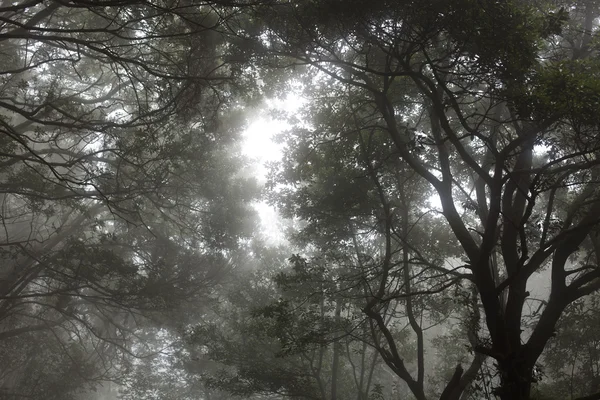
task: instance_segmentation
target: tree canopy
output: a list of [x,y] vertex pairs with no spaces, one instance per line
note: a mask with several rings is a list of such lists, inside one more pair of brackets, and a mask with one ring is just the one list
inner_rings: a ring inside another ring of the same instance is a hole
[[[6,361],[0,369],[0,398],[87,399],[111,381],[121,399],[298,398],[319,400],[413,398],[419,400],[600,398],[597,318],[600,283],[600,66],[598,30],[600,6],[596,0],[566,1],[527,0],[389,1],[302,0],[298,1],[26,0],[0,3],[0,187],[2,228],[0,232],[0,352]],[[291,93],[304,100],[296,113],[273,112],[289,126],[277,138],[284,148],[279,162],[272,163],[266,185],[262,189],[248,171],[252,163],[242,156],[240,134],[264,98],[282,99]],[[290,221],[285,244],[277,247],[262,240],[252,203],[267,201]]]

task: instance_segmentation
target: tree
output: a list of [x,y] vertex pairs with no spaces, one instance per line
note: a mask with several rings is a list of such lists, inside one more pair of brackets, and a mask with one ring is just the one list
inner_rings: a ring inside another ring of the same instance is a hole
[[[536,378],[535,367],[550,339],[566,307],[600,288],[597,233],[600,204],[597,191],[598,155],[598,126],[597,111],[599,84],[595,24],[600,9],[595,2],[533,3],[464,0],[456,2],[348,2],[332,1],[279,3],[257,10],[257,17],[269,22],[261,33],[267,67],[295,66],[307,83],[305,96],[309,99],[303,143],[289,142],[293,153],[276,183],[289,182],[280,192],[289,205],[289,215],[308,219],[308,226],[325,234],[349,234],[348,219],[359,218],[355,187],[361,178],[348,176],[341,180],[344,164],[315,176],[311,158],[325,142],[332,143],[354,140],[355,145],[338,145],[337,158],[361,153],[361,140],[371,132],[382,132],[391,149],[383,155],[399,158],[397,170],[405,180],[412,175],[428,189],[421,191],[421,204],[433,192],[440,200],[439,214],[451,232],[451,244],[460,246],[462,265],[432,265],[450,285],[467,280],[475,289],[482,312],[482,325],[473,347],[478,355],[493,358],[499,376],[495,394],[503,399],[528,399]],[[375,231],[386,243],[385,257],[379,260],[381,291],[367,292],[365,314],[386,335],[379,311],[389,306],[391,299],[385,296],[397,273],[411,274],[407,264],[391,261],[414,257],[421,252],[407,230],[393,232],[396,200],[412,213],[416,213],[415,202],[402,204],[402,187],[389,184],[376,170],[388,159],[375,158],[362,168],[375,185],[379,215],[372,209],[370,217],[381,222]],[[415,398],[424,399],[422,366],[414,375],[404,364],[402,353],[389,339],[378,349],[390,368],[409,384]],[[537,314],[528,314],[524,306],[529,297],[528,284],[532,275],[545,270],[551,292]],[[465,386],[466,372],[459,365],[439,398],[459,398]],[[349,190],[326,210],[315,203],[326,197],[323,192]],[[403,217],[397,223],[412,223],[427,233],[428,221]],[[442,289],[431,275],[423,283],[430,293]],[[412,289],[406,293],[406,303],[419,292]],[[369,203],[368,191],[357,198]],[[417,337],[421,328],[411,323]],[[345,221],[335,217],[349,213]]]
[[[236,133],[241,125],[241,113],[230,101],[235,93],[250,93],[252,88],[231,60],[241,49],[226,41],[227,26],[238,11],[214,2],[195,2],[111,0],[107,1],[41,1],[3,2],[0,6],[0,50],[3,55],[0,65],[0,193],[2,205],[2,227],[0,235],[0,338],[7,360],[16,360],[9,375],[3,375],[0,387],[16,396],[37,388],[29,383],[30,374],[42,376],[44,371],[69,365],[82,371],[83,380],[117,379],[140,349],[140,329],[148,325],[150,317],[157,326],[174,326],[163,314],[206,297],[210,287],[228,267],[228,254],[249,232],[252,214],[246,205],[256,194],[253,183],[238,177],[241,161],[234,150]],[[21,357],[16,350],[21,342],[29,343],[32,357]],[[47,344],[54,351],[34,353],[35,345]],[[69,387],[56,395],[64,399],[78,388]]]
[[[468,276],[460,266],[454,266],[446,258],[460,256],[456,243],[448,240],[449,234],[433,211],[418,199],[428,192],[423,181],[401,164],[385,134],[377,127],[363,128],[357,123],[363,109],[348,95],[346,105],[337,109],[335,118],[318,120],[317,134],[308,135],[303,130],[288,134],[288,140],[293,144],[274,178],[275,182],[286,186],[272,196],[286,214],[306,218],[306,223],[294,237],[297,244],[307,245],[316,255],[305,268],[298,267],[288,279],[299,280],[308,288],[334,302],[341,299],[352,304],[355,319],[346,329],[346,334],[363,331],[362,339],[379,352],[384,362],[399,375],[413,371],[418,377],[406,383],[423,396],[426,392],[426,366],[436,363],[435,357],[425,354],[429,343],[425,333],[451,318],[465,318],[461,323],[469,339],[475,340],[478,330],[478,305],[470,291],[453,286]],[[476,357],[461,384],[464,390],[476,374],[484,358]],[[393,361],[393,351],[402,351],[403,372]],[[409,332],[414,336],[414,348],[401,341]],[[318,100],[312,103],[315,111],[328,107]],[[457,306],[465,306],[469,311],[460,316]],[[464,297],[464,301],[452,302],[452,294]],[[339,135],[334,134],[341,123],[345,131]],[[460,345],[470,347],[475,344],[466,340]],[[338,93],[335,99],[341,99],[345,93]]]
[[225,288],[216,312],[218,316],[194,327],[189,344],[192,354],[202,354],[195,363],[205,363],[207,358],[216,362],[216,366],[196,373],[203,374],[208,386],[240,396],[252,398],[266,396],[329,400],[350,398],[363,399],[375,398],[386,389],[391,393],[392,381],[382,368],[381,358],[358,333],[346,335],[347,328],[353,323],[356,312],[346,299],[338,299],[334,302],[324,293],[315,291],[314,282],[289,276],[285,271],[300,270],[304,279],[322,268],[317,267],[313,270],[300,258],[290,258],[290,268],[285,267],[285,255],[289,248],[272,249],[259,247],[252,258],[248,259],[244,270],[233,276]]
[[548,344],[548,351],[544,354],[545,372],[551,379],[549,383],[542,388],[543,393],[552,394],[556,397],[576,399],[599,391],[600,378],[599,339],[597,331],[594,327],[598,325],[598,292],[586,298],[576,301],[567,308],[556,327],[556,335]]

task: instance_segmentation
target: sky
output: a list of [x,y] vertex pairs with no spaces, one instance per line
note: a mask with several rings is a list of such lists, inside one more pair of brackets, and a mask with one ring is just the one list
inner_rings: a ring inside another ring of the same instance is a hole
[[[256,111],[255,115],[249,122],[248,127],[243,134],[243,142],[242,147],[244,155],[254,161],[255,176],[260,183],[265,184],[268,172],[267,163],[281,160],[283,145],[274,142],[275,135],[291,127],[287,122],[273,117],[271,110],[284,111],[290,114],[297,112],[304,102],[297,94],[291,93],[284,99],[270,99],[265,101],[261,108]],[[263,235],[273,244],[281,244],[285,242],[282,231],[282,221],[275,208],[264,201],[260,201],[253,204],[260,217]]]

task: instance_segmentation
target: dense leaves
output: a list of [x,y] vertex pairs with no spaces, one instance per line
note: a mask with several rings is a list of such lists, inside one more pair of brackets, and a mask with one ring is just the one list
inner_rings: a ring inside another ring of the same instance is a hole
[[[429,302],[454,287],[458,296],[469,280],[474,285],[472,315],[466,319],[486,321],[463,332],[473,355],[467,372],[459,365],[439,397],[458,399],[483,366],[483,357],[495,359],[489,393],[508,399],[530,398],[531,386],[538,381],[537,363],[563,311],[572,303],[598,289],[598,268],[594,253],[598,210],[597,179],[596,65],[594,29],[599,7],[593,2],[577,4],[530,4],[523,2],[401,2],[394,5],[376,1],[371,12],[364,7],[358,13],[339,11],[340,18],[308,21],[295,9],[310,9],[312,2],[277,9],[297,22],[295,31],[288,19],[285,27],[270,25],[270,45],[276,54],[288,56],[280,64],[305,66],[305,118],[288,136],[288,152],[273,175],[274,199],[291,216],[307,221],[295,236],[328,265],[346,272],[360,266],[357,287],[364,286],[362,311],[386,340],[378,349],[390,369],[409,386],[415,398],[426,399],[423,324],[435,318],[425,311]],[[404,353],[397,347],[386,316],[406,321],[417,339],[417,371],[404,365]],[[528,291],[533,276],[547,268],[549,293],[536,298]],[[450,230],[448,247],[427,248],[432,241],[420,232]],[[334,9],[340,3],[324,1],[318,7]],[[405,316],[387,314],[388,310],[398,311],[398,306],[405,310]],[[586,259],[578,269],[573,260]],[[542,301],[542,307],[531,308],[534,301]],[[362,250],[369,241],[377,246]],[[432,203],[438,196],[439,208]]]
[[[599,195],[600,75],[597,1],[389,0],[213,1],[33,1],[0,3],[0,352],[5,363],[0,372],[2,398],[91,398],[94,388],[127,399],[259,398],[350,399],[414,398],[420,400],[571,398],[598,397],[597,292],[600,288]],[[277,249],[262,242],[250,205],[261,193],[246,171],[238,139],[248,113],[261,97],[284,98],[292,92],[304,100],[295,115],[275,112],[289,127],[277,139],[284,148],[281,160],[272,164],[263,197],[289,220],[286,246]]]
[[[235,76],[232,64],[226,61],[225,23],[233,12],[219,13],[217,4],[161,1],[59,2],[33,1],[1,5],[0,61],[0,154],[2,216],[0,286],[0,328],[6,369],[0,384],[7,396],[67,398],[107,380],[120,381],[136,357],[152,354],[140,339],[141,331],[151,326],[172,327],[183,322],[168,319],[186,304],[195,304],[210,293],[210,288],[228,266],[227,252],[234,250],[248,233],[253,220],[247,206],[257,193],[253,184],[238,176],[241,163],[233,146],[242,121],[231,100],[237,86],[245,86],[247,99],[253,89]],[[67,385],[64,378],[72,375],[80,377]]]

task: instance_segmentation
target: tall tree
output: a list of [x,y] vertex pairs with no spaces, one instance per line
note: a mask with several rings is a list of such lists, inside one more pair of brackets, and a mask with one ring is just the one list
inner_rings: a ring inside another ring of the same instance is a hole
[[[27,356],[14,352],[8,356],[0,384],[7,395],[47,396],[45,385],[32,385],[29,378],[50,369],[52,381],[59,382],[58,371],[70,372],[59,365],[72,365],[87,380],[111,379],[128,364],[127,357],[136,354],[132,345],[139,337],[140,318],[151,317],[164,326],[174,323],[157,314],[202,298],[228,264],[229,253],[249,231],[251,224],[247,204],[257,192],[237,173],[242,164],[235,150],[235,138],[242,121],[237,107],[230,102],[233,95],[251,88],[235,64],[229,61],[240,49],[226,40],[228,25],[239,11],[215,2],[112,1],[36,1],[0,2],[0,81],[0,192],[2,224],[0,231],[0,339],[8,352],[22,342],[32,345]],[[49,342],[59,360],[52,364],[34,345]],[[67,398],[72,388],[65,388],[56,398]]]
[[[569,2],[472,1],[440,2],[349,2],[327,1],[279,3],[258,10],[258,17],[269,22],[261,33],[268,66],[295,66],[306,82],[309,109],[301,148],[291,141],[290,145],[300,157],[290,157],[291,166],[281,176],[293,184],[279,189],[290,201],[290,214],[306,219],[315,233],[330,234],[349,233],[348,221],[337,218],[344,212],[357,219],[357,199],[369,200],[352,186],[360,184],[360,178],[347,175],[340,180],[343,164],[316,178],[305,171],[314,167],[312,158],[324,141],[331,143],[354,140],[355,146],[339,146],[339,152],[329,157],[347,157],[344,150],[361,154],[361,139],[372,129],[383,133],[391,148],[389,158],[397,157],[402,180],[414,174],[428,189],[422,190],[421,202],[433,195],[440,200],[439,214],[451,232],[451,242],[460,246],[461,270],[455,264],[433,265],[448,282],[471,281],[481,305],[482,325],[472,345],[478,356],[492,357],[498,371],[498,383],[494,393],[502,399],[529,399],[536,378],[535,367],[566,307],[600,288],[597,234],[600,211],[598,192],[598,105],[600,82],[595,21],[600,11],[595,1]],[[393,221],[403,207],[417,214],[419,198],[402,203],[405,190],[384,180],[376,169],[388,159],[377,158],[362,167],[374,185],[380,214],[370,213],[380,221],[377,233],[384,236],[387,258],[379,259],[381,291],[367,292],[366,315],[385,336],[378,311],[389,306],[391,299],[384,296],[398,273],[412,274],[407,264],[393,261],[396,250],[411,257],[421,253],[413,237],[404,230],[394,231]],[[402,352],[389,339],[379,349],[390,368],[407,382],[416,398],[424,399],[422,366],[412,372],[404,365]],[[530,296],[528,283],[533,275],[544,270],[550,291],[539,313],[528,315],[525,306]],[[466,373],[459,365],[440,397],[454,400],[462,395]],[[323,192],[348,190],[324,211]],[[404,222],[427,231],[428,219],[405,218]],[[431,289],[440,287],[431,275],[423,283]],[[406,308],[409,321],[409,299],[418,293],[407,293]],[[418,338],[421,328],[411,323]]]

